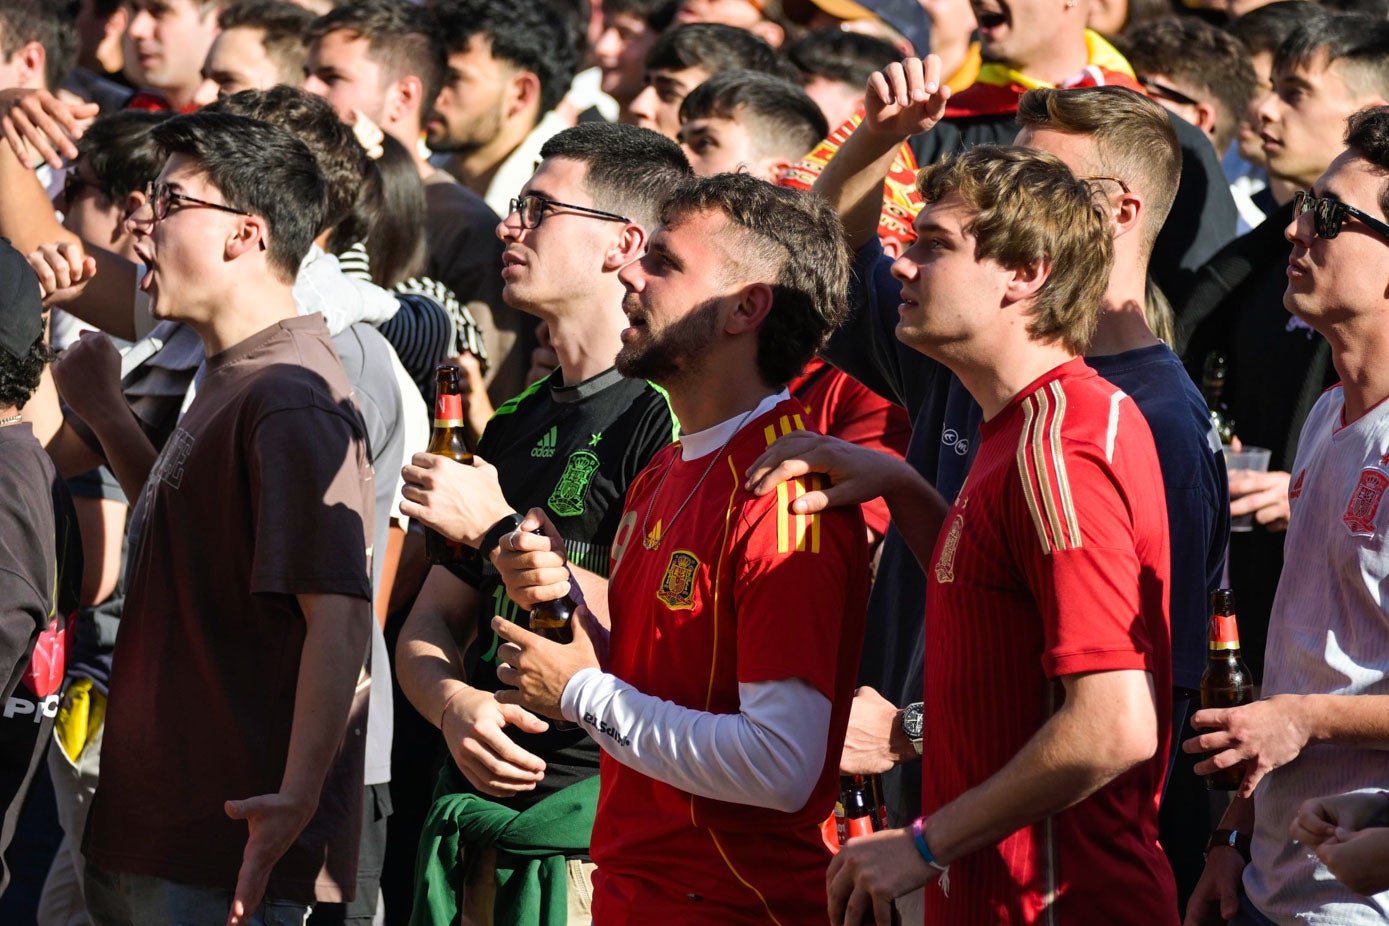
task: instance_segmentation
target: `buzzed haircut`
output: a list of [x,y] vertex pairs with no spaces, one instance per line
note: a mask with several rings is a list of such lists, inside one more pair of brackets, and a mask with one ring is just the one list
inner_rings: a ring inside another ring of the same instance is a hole
[[821,198],[773,185],[744,173],[724,173],[691,181],[674,192],[662,207],[660,221],[670,227],[693,215],[717,211],[726,217],[737,238],[726,248],[738,271],[757,274],[773,288],[772,308],[758,331],[756,360],[759,374],[765,384],[778,389],[793,379],[845,318],[851,254],[840,221],[832,208]]
[[785,73],[772,47],[763,39],[743,29],[716,23],[687,23],[663,33],[648,53],[646,67],[648,71],[675,70],[698,67],[712,75],[726,70],[743,69],[781,75]]
[[1247,49],[1237,38],[1213,25],[1191,16],[1170,16],[1145,23],[1124,33],[1121,50],[1140,78],[1160,76],[1183,83],[1197,91],[1197,100],[1214,104],[1218,110],[1214,138],[1216,150],[1222,153],[1234,138],[1245,110],[1256,89],[1257,80]]
[[330,33],[342,30],[367,42],[371,59],[378,64],[388,80],[394,81],[410,75],[418,76],[422,85],[422,99],[426,110],[432,106],[442,86],[446,69],[446,54],[443,43],[434,36],[432,17],[423,6],[410,0],[352,0],[311,22],[305,35],[310,47]]
[[609,17],[621,14],[628,14],[640,19],[651,29],[657,32],[663,32],[673,21],[679,6],[679,0],[603,0],[601,5],[604,16]]
[[356,205],[360,188],[371,166],[365,151],[349,126],[342,122],[330,104],[321,97],[296,88],[282,85],[266,90],[245,90],[212,103],[205,111],[225,113],[265,122],[287,131],[306,146],[313,156],[324,185],[323,222],[314,235],[334,227],[351,213]]
[[169,119],[154,129],[154,138],[166,155],[184,154],[219,192],[228,206],[265,218],[268,229],[267,260],[272,271],[283,282],[292,283],[320,228],[324,213],[324,185],[313,155],[303,143],[283,129],[257,120],[226,113],[202,111]]
[[1348,89],[1357,95],[1389,97],[1389,22],[1358,14],[1333,14],[1307,22],[1292,33],[1274,55],[1274,73],[1297,69],[1322,68],[1337,64]]
[[1226,27],[1228,31],[1245,45],[1251,55],[1262,53],[1274,54],[1286,39],[1297,29],[1313,20],[1330,15],[1321,4],[1304,0],[1281,0],[1255,9],[1237,18]]
[[549,112],[562,100],[572,81],[577,61],[577,54],[563,19],[543,0],[436,0],[430,5],[436,33],[450,55],[463,51],[475,35],[487,39],[492,57],[523,71],[535,74],[540,84],[540,113]]
[[793,161],[799,159],[816,146],[828,133],[829,127],[821,110],[802,88],[785,79],[753,71],[737,69],[721,72],[694,89],[682,102],[680,116],[682,122],[712,117],[735,121],[746,126],[758,154],[779,156]]
[[1143,193],[1147,211],[1141,230],[1142,253],[1149,256],[1175,200],[1182,169],[1182,152],[1168,111],[1139,93],[1113,85],[1091,88],[1029,90],[1020,99],[1016,118],[1020,127],[1051,130],[1089,137],[1095,144],[1090,166],[1097,174],[1113,176]]
[[307,31],[315,16],[308,10],[287,0],[237,0],[221,10],[218,19],[219,28],[224,31],[236,28],[259,29],[262,33],[261,42],[269,58],[276,66],[284,83],[296,84],[300,81],[307,56]]
[[596,122],[581,124],[564,130],[547,140],[540,150],[541,159],[562,158],[583,163],[586,168],[583,186],[592,198],[596,208],[626,216],[650,231],[657,225],[661,205],[672,189],[692,179],[694,175],[683,152],[675,142],[656,132],[630,125]]
[[[1354,155],[1370,163],[1382,174],[1389,174],[1389,105],[1364,109],[1350,117],[1344,140],[1347,147]],[[1381,212],[1389,216],[1389,185],[1381,184],[1378,202]]]
[[828,27],[809,32],[799,39],[783,48],[783,57],[804,77],[819,77],[863,90],[871,74],[902,58],[901,52],[890,43],[879,38],[833,27]]
[[0,0],[0,60],[9,61],[28,43],[37,42],[45,51],[44,79],[49,90],[56,90],[76,64],[79,40],[74,23],[75,5],[70,10],[68,5],[57,0]]
[[156,179],[166,159],[164,152],[153,138],[153,130],[172,116],[168,113],[124,110],[99,118],[89,126],[77,142],[78,158],[90,167],[102,199],[109,205],[120,205],[130,193],[144,191],[148,183]]

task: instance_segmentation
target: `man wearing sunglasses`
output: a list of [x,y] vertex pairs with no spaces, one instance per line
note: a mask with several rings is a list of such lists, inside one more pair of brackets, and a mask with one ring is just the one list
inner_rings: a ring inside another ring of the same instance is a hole
[[[121,394],[87,418],[119,471],[149,471],[131,519],[129,582],[109,691],[102,773],[86,830],[86,902],[94,924],[301,921],[314,902],[350,899],[358,856],[368,687],[362,673],[371,627],[372,476],[363,421],[321,316],[298,317],[291,284],[325,214],[324,184],[311,151],[281,128],[221,112],[173,118],[152,131],[168,160],[143,205],[127,219],[155,317],[182,321],[199,334],[209,359],[202,387],[157,458]],[[93,355],[92,363],[115,363],[113,351]]]
[[[527,627],[528,611],[511,601],[488,557],[523,521],[517,513],[541,507],[569,553],[569,567],[588,601],[604,602],[609,557],[627,486],[652,456],[674,438],[674,420],[664,394],[642,379],[626,379],[614,366],[626,320],[618,271],[642,256],[663,195],[692,176],[678,145],[653,132],[626,125],[586,124],[560,132],[543,145],[541,165],[512,201],[496,232],[505,244],[502,275],[506,303],[548,323],[560,367],[498,410],[481,438],[474,468],[422,453],[403,471],[407,482],[402,512],[479,551],[464,567],[433,567],[399,638],[396,667],[402,690],[425,718],[440,727],[452,758],[442,771],[439,795],[422,839],[437,850],[421,875],[431,922],[450,925],[461,909],[464,924],[539,922],[539,911],[521,902],[520,884],[533,884],[575,923],[589,924],[589,841],[597,793],[598,747],[583,729],[548,724],[519,706],[497,702],[498,638],[490,624],[494,614]],[[522,874],[515,855],[522,845],[554,859],[540,876]],[[458,819],[458,837],[441,840],[448,821]],[[544,844],[525,839],[524,832],[545,832]],[[515,820],[500,837],[497,821]]]
[[[1270,449],[1268,472],[1230,470],[1231,515],[1253,515],[1253,530],[1232,532],[1229,548],[1229,586],[1239,590],[1243,650],[1255,679],[1262,678],[1268,618],[1283,568],[1291,467],[1305,419],[1320,394],[1337,380],[1329,342],[1302,320],[1281,310],[1290,247],[1282,231],[1292,217],[1292,203],[1285,199],[1263,224],[1230,244],[1203,268],[1188,298],[1178,305],[1176,347],[1193,381],[1201,382],[1212,353],[1223,354],[1229,363],[1223,397],[1234,420],[1234,434],[1243,445]],[[1287,182],[1288,192],[1311,187],[1343,149],[1342,140],[1346,119],[1359,110],[1389,101],[1389,24],[1365,16],[1324,13],[1303,24],[1277,49],[1272,68],[1273,86],[1250,107],[1257,114],[1269,173]]]
[[1389,226],[1385,214],[1389,167],[1389,106],[1353,115],[1344,140],[1348,147],[1307,191],[1298,193],[1285,234],[1292,245],[1283,304],[1294,316],[1326,338],[1340,383],[1322,395],[1308,415],[1291,469],[1290,514],[1285,546],[1288,560],[1307,567],[1282,575],[1270,620],[1262,700],[1243,707],[1199,712],[1194,724],[1209,731],[1185,743],[1188,752],[1213,754],[1195,768],[1200,773],[1245,762],[1245,780],[1217,830],[1200,886],[1188,911],[1187,926],[1229,921],[1258,924],[1306,919],[1355,926],[1384,923],[1389,914],[1389,891],[1363,897],[1336,880],[1371,843],[1363,828],[1385,812],[1389,800],[1369,801],[1366,814],[1312,813],[1295,843],[1289,831],[1302,803],[1325,794],[1356,791],[1383,794],[1389,742],[1389,616],[1382,590],[1389,575],[1389,505],[1381,504],[1389,481],[1389,353],[1383,338],[1389,316]]

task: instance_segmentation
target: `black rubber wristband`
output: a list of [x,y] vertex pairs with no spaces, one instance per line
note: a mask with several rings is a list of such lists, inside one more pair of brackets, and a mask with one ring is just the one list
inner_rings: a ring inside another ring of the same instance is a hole
[[486,560],[489,556],[491,551],[499,545],[503,536],[519,529],[524,517],[514,511],[500,519],[490,527],[483,537],[479,549],[479,554]]

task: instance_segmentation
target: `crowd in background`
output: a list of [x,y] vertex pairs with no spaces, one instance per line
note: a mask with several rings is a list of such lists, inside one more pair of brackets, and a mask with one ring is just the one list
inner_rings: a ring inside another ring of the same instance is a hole
[[[1382,923],[1389,919],[1388,545],[1389,421],[1381,426],[1389,276],[1389,0],[427,0],[0,0],[0,362],[0,921],[6,924],[866,922]],[[1212,592],[1235,590],[1242,652],[1261,699],[1240,709],[1202,710]],[[842,846],[823,832],[843,775],[882,776],[879,831]],[[581,603],[568,647],[523,634],[532,606],[568,594]],[[461,429],[473,463],[423,454],[433,426]],[[1206,790],[1205,775],[1243,762],[1235,795]],[[458,400],[438,395],[441,364],[458,370]],[[430,532],[452,542],[452,560],[425,555]]]

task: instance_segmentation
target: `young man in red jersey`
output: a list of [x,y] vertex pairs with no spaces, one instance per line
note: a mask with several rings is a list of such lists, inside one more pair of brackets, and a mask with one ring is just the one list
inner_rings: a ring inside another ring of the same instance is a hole
[[904,517],[899,506],[923,503],[917,473],[900,463],[881,463],[874,474],[826,469],[840,495],[855,475],[885,496],[909,545],[927,573],[922,817],[909,827],[860,838],[845,848],[828,869],[830,922],[889,924],[892,899],[940,877],[942,890],[926,890],[926,923],[1175,923],[1175,883],[1157,840],[1157,808],[1168,750],[1171,675],[1167,593],[1169,566],[1166,508],[1153,438],[1135,403],[1080,360],[1094,331],[1112,259],[1111,229],[1097,188],[1074,177],[1052,154],[982,145],[924,171],[918,183],[926,204],[915,223],[918,239],[891,268],[902,289],[897,338],[951,368],[983,410],[980,447],[966,481],[945,517]]
[[[612,635],[578,626],[573,645],[559,646],[500,621],[499,679],[520,689],[497,695],[543,714],[581,723],[604,750],[591,854],[597,866],[593,912],[597,923],[807,924],[823,918],[826,851],[817,829],[835,804],[837,768],[856,671],[868,590],[863,521],[856,507],[799,517],[789,511],[789,500],[816,487],[816,476],[789,481],[780,493],[756,498],[744,486],[744,470],[777,438],[804,426],[804,409],[785,389],[843,314],[848,264],[840,226],[824,203],[738,173],[697,180],[668,199],[646,255],[621,274],[628,289],[619,370],[665,387],[684,431],[679,442],[658,454],[629,487],[615,542],[607,598]],[[521,606],[565,591],[564,563],[545,538],[528,533],[537,518],[505,538],[492,558]]]

